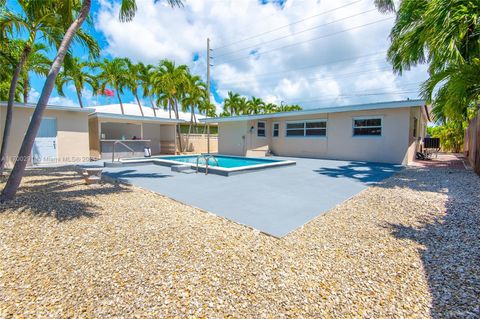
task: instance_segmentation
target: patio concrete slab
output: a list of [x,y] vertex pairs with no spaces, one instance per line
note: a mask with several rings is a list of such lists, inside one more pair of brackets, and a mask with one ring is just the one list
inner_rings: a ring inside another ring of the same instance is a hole
[[361,191],[370,185],[383,180],[402,168],[403,166],[362,162],[296,158],[284,158],[296,161],[297,165],[269,169],[226,177],[212,174],[185,174],[171,171],[169,167],[147,164],[148,165],[105,168],[104,172],[109,176],[164,195],[186,204],[194,206],[277,237],[282,237]]

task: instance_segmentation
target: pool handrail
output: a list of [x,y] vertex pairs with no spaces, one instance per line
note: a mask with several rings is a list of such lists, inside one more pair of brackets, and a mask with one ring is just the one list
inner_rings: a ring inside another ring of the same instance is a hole
[[209,160],[212,158],[214,159],[217,165],[218,166],[219,166],[218,161],[215,157],[214,155],[208,154],[199,154],[201,155],[197,155],[196,164],[196,173],[198,173],[199,167],[199,160],[200,158],[204,158],[205,160],[205,175],[208,175]]

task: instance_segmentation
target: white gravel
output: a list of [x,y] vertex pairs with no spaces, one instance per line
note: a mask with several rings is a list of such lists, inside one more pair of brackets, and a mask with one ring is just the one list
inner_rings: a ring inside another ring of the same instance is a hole
[[230,318],[480,318],[480,178],[469,171],[437,169],[407,169],[375,187],[371,187],[284,238],[279,240],[213,215],[149,192],[128,186],[107,184],[89,187],[69,168],[30,170],[16,201],[0,207],[0,318]]

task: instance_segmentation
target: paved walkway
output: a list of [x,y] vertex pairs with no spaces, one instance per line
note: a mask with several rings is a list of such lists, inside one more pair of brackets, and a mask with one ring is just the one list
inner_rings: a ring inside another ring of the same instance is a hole
[[415,160],[411,166],[419,167],[434,168],[460,169],[467,169],[468,165],[465,158],[462,154],[454,153],[439,153],[437,157],[433,156],[433,158],[429,160]]
[[154,165],[133,166],[110,168],[104,170],[107,175],[164,195],[189,205],[202,209],[277,237],[282,237],[358,193],[370,185],[383,180],[402,168],[401,166],[353,161],[342,161],[296,158],[285,158],[291,160],[295,160],[297,164],[293,166],[274,168],[226,177],[212,174],[188,174],[172,172],[169,167]]

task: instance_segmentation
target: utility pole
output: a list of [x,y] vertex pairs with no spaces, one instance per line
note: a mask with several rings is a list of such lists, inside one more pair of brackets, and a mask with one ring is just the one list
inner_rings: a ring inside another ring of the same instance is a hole
[[[211,52],[210,45],[210,40],[211,39],[207,38],[207,103],[206,114],[206,118],[208,118],[208,112],[210,105],[210,66],[211,66],[210,62],[211,58],[210,53]],[[210,128],[208,123],[206,123],[207,127],[207,153],[210,154]]]

